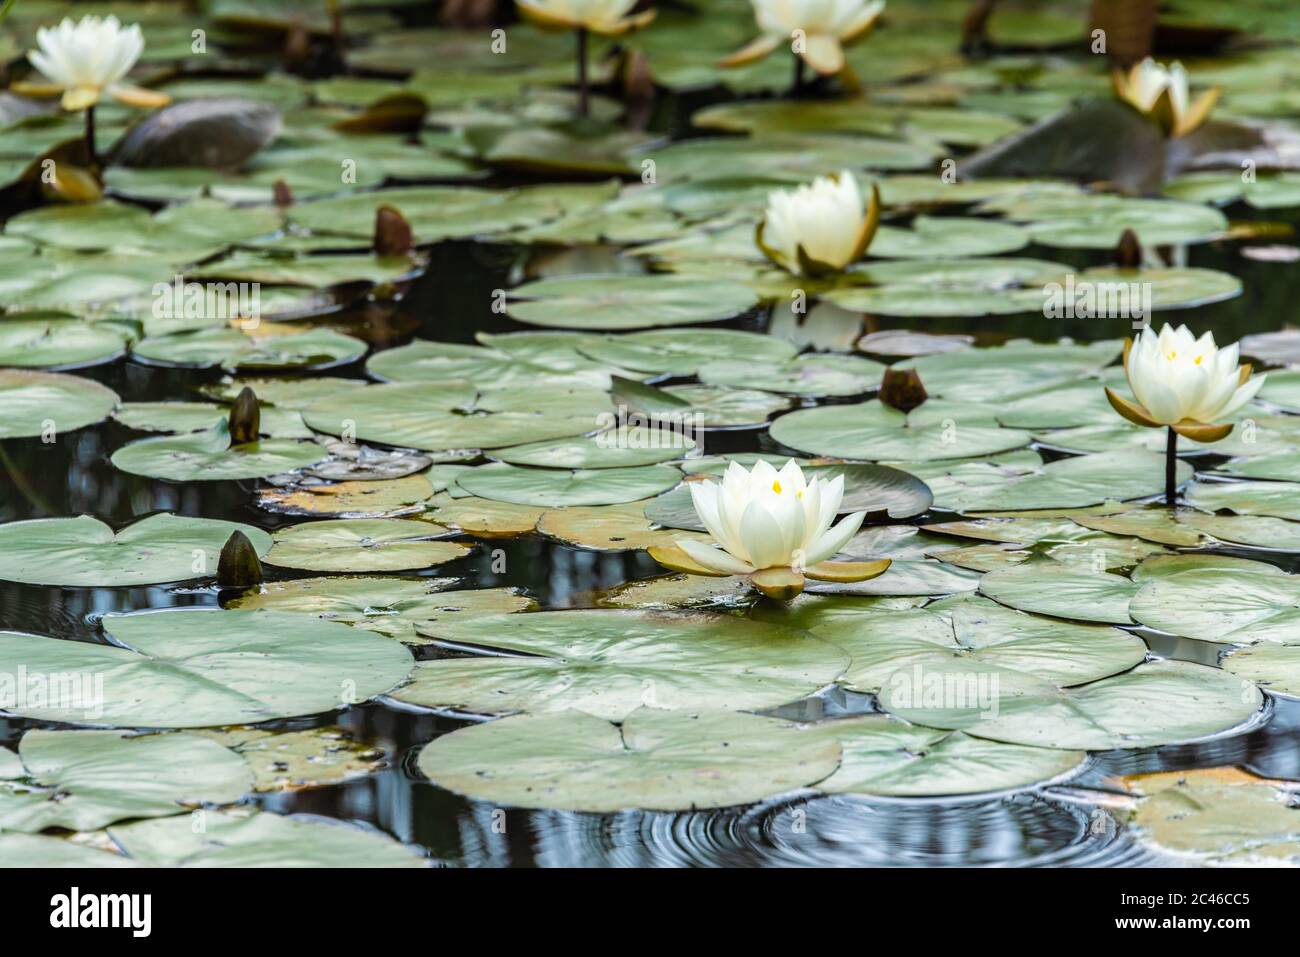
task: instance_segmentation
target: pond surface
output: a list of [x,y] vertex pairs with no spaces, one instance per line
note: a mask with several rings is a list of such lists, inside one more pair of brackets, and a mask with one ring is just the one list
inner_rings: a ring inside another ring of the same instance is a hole
[[[1163,772],[1236,768],[1286,787],[1300,780],[1300,697],[1269,693],[1251,717],[1188,743],[1089,752],[1078,771],[1033,787],[947,798],[894,798],[797,790],[754,804],[698,811],[590,813],[510,807],[468,798],[430,782],[416,765],[422,746],[488,720],[484,715],[405,704],[388,696],[317,715],[267,722],[267,730],[334,728],[383,755],[375,770],[332,785],[254,794],[244,802],[278,815],[299,814],[352,822],[396,838],[440,866],[501,867],[606,866],[1149,866],[1187,863],[1188,859],[1163,850],[1127,822],[1136,801],[1118,780]],[[607,274],[609,295],[617,295],[618,275],[644,272],[614,245],[525,243],[494,227],[497,241],[451,238],[424,244],[427,258],[413,282],[391,298],[355,302],[313,324],[363,339],[369,351],[324,373],[372,383],[367,361],[413,341],[474,345],[480,335],[538,331],[494,308],[499,293],[531,279],[585,273]],[[151,435],[109,418],[46,442],[35,436],[0,440],[0,523],[87,514],[118,528],[157,513],[234,522],[272,532],[305,521],[258,506],[266,480],[170,481],[126,472],[109,461],[117,449]],[[1300,298],[1300,271],[1286,255],[1300,221],[1300,204],[1265,208],[1228,200],[1218,207],[1231,225],[1268,220],[1272,232],[1239,229],[1231,237],[1148,249],[1177,270],[1204,269],[1240,280],[1241,294],[1159,315],[1214,335],[1221,345],[1288,327]],[[510,537],[453,537],[476,547],[469,555],[403,576],[458,579],[457,589],[518,587],[543,610],[594,609],[618,586],[665,575],[646,551],[580,548],[534,532]],[[995,349],[1010,340],[1097,342],[1133,334],[1128,317],[1055,319],[1034,311],[972,317],[842,310],[815,331],[790,318],[779,282],[761,304],[707,328],[745,330],[851,353],[860,334],[896,330],[970,335],[978,349]],[[0,629],[111,645],[101,626],[106,615],[151,609],[221,607],[237,596],[203,581],[130,587],[77,587],[0,581]],[[220,383],[223,371],[146,364],[128,356],[71,370],[133,403],[197,399],[199,387]],[[660,94],[648,130],[665,141],[692,141],[718,131],[691,126],[691,116],[714,105],[736,103],[737,94],[716,88]],[[764,713],[801,723],[889,712],[874,694],[837,685]],[[1123,629],[1147,642],[1148,660],[1185,661],[1213,670],[1232,645],[1129,623]],[[1063,265],[1075,273],[1113,263],[1113,245],[1026,242],[1013,256]],[[703,455],[802,454],[776,441],[766,426],[706,431]],[[1236,546],[1226,537],[1195,549],[1199,556],[1227,555],[1300,573],[1300,549]],[[496,167],[473,186],[503,190],[552,182],[591,182],[580,170],[552,169],[552,177]],[[0,744],[14,749],[29,730],[61,725],[11,716],[0,720]],[[771,181],[735,183],[739,222],[755,211],[749,191],[793,182],[785,169]],[[798,396],[793,409],[857,404],[876,391],[874,387],[853,394]],[[153,212],[162,206],[143,178],[125,183],[122,202]],[[466,656],[466,649],[447,640],[412,647],[416,661]],[[895,523],[913,526],[960,521],[967,512],[936,507]],[[1199,478],[1232,460],[1211,451],[1194,459]],[[320,574],[264,565],[268,583]],[[1066,458],[1056,445],[1037,440],[1021,449],[1039,451],[1047,464]],[[701,273],[720,284],[733,278],[724,256]],[[394,81],[373,59],[360,69],[367,81]],[[1283,254],[1246,257],[1242,249],[1277,241]],[[749,261],[736,267],[742,281],[771,282]],[[274,237],[286,253],[309,231],[289,230]],[[438,138],[439,163],[460,163],[463,155]],[[690,383],[694,377],[645,376],[657,387]],[[441,183],[458,177],[409,173],[397,179]],[[726,202],[699,196],[728,226]],[[360,92],[338,93],[351,108],[365,104]],[[938,148],[941,129],[911,142]],[[949,592],[934,587],[920,601],[940,602]],[[1157,498],[1150,489],[1126,498],[1148,504]],[[415,148],[416,138],[404,134],[389,145]],[[321,117],[290,123],[295,136]],[[531,385],[540,403],[554,386]],[[1087,616],[1081,601],[1075,620],[1116,622]],[[391,44],[407,24],[397,22],[386,36]],[[1141,557],[1102,570],[1139,566]],[[111,258],[106,248],[81,253]]]

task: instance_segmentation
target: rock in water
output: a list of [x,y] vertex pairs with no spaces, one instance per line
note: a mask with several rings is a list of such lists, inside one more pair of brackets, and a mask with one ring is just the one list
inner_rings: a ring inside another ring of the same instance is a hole
[[234,168],[241,165],[275,138],[282,128],[281,113],[271,105],[252,100],[235,98],[201,98],[176,103],[154,113],[127,132],[112,151],[112,165],[149,168],[170,167]]

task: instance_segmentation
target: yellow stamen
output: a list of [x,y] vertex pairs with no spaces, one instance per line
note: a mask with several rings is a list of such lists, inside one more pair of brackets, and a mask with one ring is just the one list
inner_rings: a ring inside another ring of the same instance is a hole
[[1198,355],[1194,360],[1194,364],[1199,365],[1201,364],[1203,357]]
[[1167,355],[1167,359],[1171,361],[1177,358],[1177,351],[1170,351]]
[[779,480],[775,480],[773,484],[773,490],[775,493],[780,494],[782,490],[780,485]]

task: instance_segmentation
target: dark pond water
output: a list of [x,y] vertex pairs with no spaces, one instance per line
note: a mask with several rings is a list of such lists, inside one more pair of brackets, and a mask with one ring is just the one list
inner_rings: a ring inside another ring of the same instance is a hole
[[[1127,838],[1104,807],[1115,798],[1102,783],[1108,775],[1236,764],[1267,776],[1300,779],[1300,703],[1276,698],[1258,726],[1208,743],[1095,755],[1084,774],[1065,785],[971,801],[885,801],[836,796],[796,796],[755,807],[693,813],[580,814],[497,809],[437,789],[413,770],[417,747],[468,723],[458,717],[423,714],[378,702],[275,726],[297,728],[338,723],[390,756],[386,770],[342,785],[258,798],[270,810],[326,815],[365,823],[426,850],[432,860],[454,866],[652,865],[1143,865],[1162,861]],[[51,446],[32,439],[0,442],[0,521],[89,513],[117,526],[156,511],[235,520],[273,529],[286,520],[253,507],[255,482],[173,484],[126,474],[111,467],[108,456],[137,433],[111,422],[80,431]],[[412,337],[472,343],[475,332],[523,329],[490,309],[491,295],[521,263],[522,249],[451,242],[434,248],[429,269],[394,313],[344,317],[340,321],[382,349]],[[527,538],[493,544],[507,549],[506,573],[494,574],[484,550],[439,569],[437,574],[463,576],[467,587],[519,585],[549,609],[590,604],[596,591],[659,572],[644,553],[594,553]],[[97,620],[103,613],[154,607],[218,604],[216,591],[190,588],[66,589],[0,583],[0,627],[99,642]],[[1300,269],[1241,258],[1237,244],[1222,243],[1190,249],[1187,264],[1228,270],[1244,279],[1245,296],[1188,314],[1199,330],[1212,329],[1221,342],[1280,328],[1300,297]],[[987,343],[1011,336],[1099,338],[1126,334],[1124,323],[1086,320],[1054,323],[1032,315],[991,320],[895,322],[891,326],[976,333]],[[190,390],[218,375],[154,369],[120,361],[80,372],[113,387],[127,401],[190,397]],[[793,712],[812,717],[874,710],[872,697],[836,691],[794,706]],[[1155,654],[1215,663],[1203,642],[1152,641]],[[753,432],[710,434],[706,452],[750,450],[761,447]],[[34,722],[0,721],[0,742],[12,743]],[[762,331],[768,316],[756,314],[733,325]],[[1061,250],[1030,249],[1022,255],[1060,257]],[[1079,267],[1104,260],[1104,256],[1077,256]],[[336,374],[363,375],[360,364]],[[1267,552],[1250,556],[1279,562]],[[1242,208],[1228,213],[1254,219]]]

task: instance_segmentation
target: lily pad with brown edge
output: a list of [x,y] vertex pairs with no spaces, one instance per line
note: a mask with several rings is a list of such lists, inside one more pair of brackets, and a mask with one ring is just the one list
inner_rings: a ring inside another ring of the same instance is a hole
[[692,531],[661,527],[647,517],[646,510],[659,499],[600,506],[573,506],[549,509],[543,512],[536,526],[538,532],[568,544],[605,551],[621,551],[673,545],[679,539],[684,538],[706,544],[712,541],[708,536]]
[[511,504],[473,496],[453,498],[443,492],[428,500],[429,518],[439,523],[479,537],[510,537],[533,532],[541,516],[549,510],[543,506]]
[[1236,768],[1218,767],[1148,773],[1123,777],[1120,783],[1141,797],[1130,820],[1138,840],[1160,851],[1176,855],[1186,861],[1238,867],[1287,865],[1300,859],[1300,814],[1293,805],[1294,782],[1267,779]]
[[251,723],[338,710],[387,692],[404,680],[412,665],[410,652],[395,641],[303,615],[207,609],[171,609],[104,616],[101,625],[114,643],[92,643],[10,632],[0,633],[0,661],[7,672],[24,666],[28,674],[77,673],[104,674],[103,692],[92,697],[63,695],[40,703],[30,698],[9,708],[11,713],[36,720],[111,727],[160,728],[212,727]]
[[0,439],[43,436],[56,440],[60,433],[73,431],[102,421],[116,408],[120,400],[116,393],[95,381],[67,374],[15,369],[0,369]]
[[444,622],[530,610],[537,604],[514,588],[456,589],[457,579],[335,576],[269,582],[225,603],[228,608],[310,614],[329,621],[336,621],[415,645],[428,644],[421,628],[435,628]]
[[1245,645],[1267,642],[1300,645],[1300,578],[1264,562],[1238,562],[1229,567],[1191,567],[1144,581],[1133,596],[1129,610],[1135,620],[1154,629],[1198,640]]
[[315,571],[354,572],[362,573],[421,569],[455,560],[469,553],[470,547],[464,544],[436,539],[447,534],[446,529],[432,523],[407,519],[388,518],[384,519],[341,519],[310,522],[280,528],[273,535],[273,546],[264,560],[272,565]]
[[387,754],[382,748],[356,740],[346,728],[331,726],[298,730],[267,730],[255,727],[237,726],[232,728],[199,730],[192,733],[210,740],[241,756],[251,768],[254,776],[253,791],[260,793],[290,792],[340,784],[374,773],[387,766]]
[[146,338],[132,345],[132,357],[145,364],[193,368],[221,367],[229,370],[289,369],[320,370],[347,364],[361,357],[368,348],[364,342],[351,336],[325,329],[298,331],[288,328],[268,334],[269,325],[259,326],[259,333],[246,333],[234,328],[215,328]]
[[1087,761],[1083,751],[1068,751],[1008,744],[979,739],[959,731],[952,732],[909,725],[887,715],[868,715],[819,722],[792,728],[790,734],[837,740],[844,749],[840,766],[835,773],[815,785],[818,791],[834,794],[857,794],[901,798],[921,798],[980,794],[1024,789],[1065,778]]
[[1071,521],[1086,528],[1118,535],[1133,536],[1168,546],[1193,548],[1206,544],[1210,537],[1197,523],[1196,519],[1203,514],[1190,511],[1173,511],[1164,507],[1136,508],[1107,515],[1080,514],[1071,517]]
[[380,518],[397,517],[421,511],[434,493],[433,486],[424,475],[411,475],[400,478],[375,481],[346,481],[334,483],[308,484],[262,488],[257,491],[257,506],[276,513],[292,515],[327,516],[338,518]]
[[852,405],[833,405],[795,411],[776,419],[770,429],[771,437],[781,444],[807,453],[855,459],[904,462],[962,458],[998,453],[1027,445],[1032,437],[1026,432],[1002,428],[978,415],[968,424],[952,417],[926,422],[919,413],[925,406],[917,410],[915,423],[904,413],[873,400]]
[[634,329],[718,321],[735,317],[758,305],[758,298],[748,286],[739,283],[668,274],[640,276],[609,274],[544,279],[525,284],[511,291],[506,313],[520,322],[550,327],[601,330]]
[[262,558],[271,546],[271,537],[259,528],[232,522],[159,513],[116,530],[91,516],[39,519],[0,524],[0,580],[47,585],[79,587],[137,586],[212,577],[217,572],[219,552],[234,532],[242,532]]
[[935,658],[897,677],[880,692],[880,705],[889,713],[924,726],[961,730],[978,737],[1016,744],[1072,750],[1101,750],[1150,747],[1211,737],[1249,722],[1263,705],[1263,696],[1253,684],[1218,669],[1181,661],[1160,660],[1144,663],[1129,671],[1066,690],[1042,679],[1014,670],[956,658]]
[[456,486],[472,495],[519,505],[532,505],[553,508],[610,505],[635,502],[658,494],[676,486],[682,477],[677,469],[663,465],[635,467],[569,470],[522,467],[501,463],[492,463],[458,473]]
[[420,750],[418,769],[435,784],[450,791],[498,805],[610,813],[625,809],[688,810],[749,804],[815,783],[831,774],[840,763],[841,746],[834,739],[783,735],[777,720],[732,712],[661,712],[646,707],[626,715],[620,726],[585,713],[525,714],[473,726],[440,737]]
[[289,439],[262,439],[242,444],[233,444],[225,421],[219,421],[216,425],[204,431],[142,439],[128,444],[117,450],[111,458],[113,466],[128,473],[179,482],[232,480],[260,478],[309,466],[327,458],[326,451],[314,442]]
[[1138,591],[1138,584],[1125,577],[1104,572],[1084,571],[1050,562],[1035,562],[988,573],[979,582],[980,593],[1012,608],[1067,619],[1100,623],[1131,624],[1130,603]]
[[224,804],[240,800],[253,786],[253,774],[248,764],[238,755],[190,733],[129,736],[113,731],[34,729],[24,734],[18,745],[16,767],[0,779],[0,825],[6,831],[39,832],[53,827],[88,832],[122,820],[177,815],[201,804]]
[[675,711],[703,707],[748,710],[785,704],[825,687],[841,673],[849,660],[842,651],[805,633],[780,626],[761,624],[715,613],[600,609],[594,610],[537,612],[440,623],[425,632],[433,638],[515,654],[422,661],[411,681],[392,696],[408,704],[485,713],[579,711],[611,720],[622,720],[642,706]]
[[626,582],[600,594],[596,601],[598,607],[661,610],[693,608],[715,608],[719,609],[744,608],[753,604],[759,597],[746,576],[712,577],[689,574],[670,574]]

